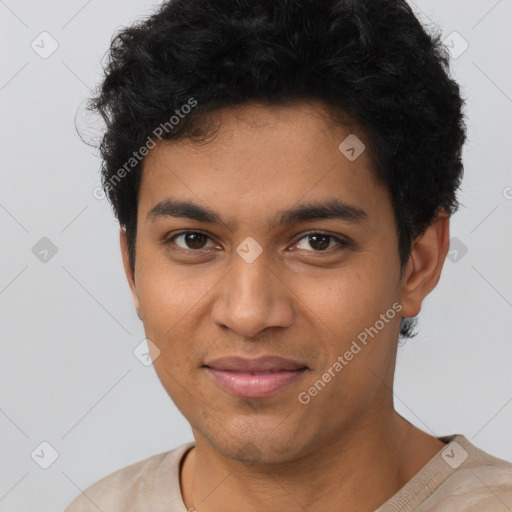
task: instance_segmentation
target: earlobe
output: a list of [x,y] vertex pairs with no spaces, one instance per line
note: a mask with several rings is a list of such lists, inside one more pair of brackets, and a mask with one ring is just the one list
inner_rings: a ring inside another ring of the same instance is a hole
[[142,313],[140,306],[137,292],[135,284],[135,278],[134,273],[131,268],[129,258],[128,245],[126,235],[126,230],[123,226],[120,230],[120,246],[124,270],[132,295],[132,297],[137,315],[141,321],[143,320]]
[[402,316],[407,318],[417,316],[420,311],[423,300],[435,287],[439,281],[444,263],[449,247],[449,217],[442,207],[436,218],[414,242],[409,261],[404,274],[402,289]]

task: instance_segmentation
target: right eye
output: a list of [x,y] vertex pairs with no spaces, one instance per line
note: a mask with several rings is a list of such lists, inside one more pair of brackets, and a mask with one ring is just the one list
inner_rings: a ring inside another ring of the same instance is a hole
[[[186,230],[168,237],[164,240],[164,244],[173,250],[177,250],[172,246],[175,245],[182,251],[187,252],[196,252],[209,248],[204,246],[206,241],[211,238],[208,235],[202,232],[198,231]],[[181,240],[182,246],[176,241]]]

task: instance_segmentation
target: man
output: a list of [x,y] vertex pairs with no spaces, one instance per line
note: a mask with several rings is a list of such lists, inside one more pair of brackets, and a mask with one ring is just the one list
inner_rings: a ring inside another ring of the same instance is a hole
[[394,411],[392,390],[398,337],[410,337],[423,300],[437,285],[449,246],[449,219],[458,207],[456,193],[462,178],[461,153],[466,134],[459,87],[448,75],[448,58],[438,36],[428,36],[404,0],[321,1],[177,0],[164,3],[154,16],[122,31],[113,41],[105,79],[91,105],[108,123],[102,145],[103,185],[121,226],[120,241],[125,271],[159,379],[192,428],[194,441],[117,471],[85,490],[66,510],[115,512],[322,511],[503,511],[512,509],[512,464],[484,453],[460,434],[436,438],[415,427]]

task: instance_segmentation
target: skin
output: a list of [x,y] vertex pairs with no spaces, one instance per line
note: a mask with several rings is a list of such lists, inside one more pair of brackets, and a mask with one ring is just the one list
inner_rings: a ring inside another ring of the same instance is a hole
[[[201,145],[182,140],[158,144],[145,158],[139,199],[135,273],[129,267],[125,231],[119,232],[124,268],[146,335],[159,350],[152,349],[155,371],[167,392],[190,424],[196,445],[186,456],[181,469],[180,484],[185,505],[201,511],[373,511],[393,495],[446,445],[409,423],[394,411],[392,390],[400,319],[418,315],[423,299],[438,283],[449,244],[449,219],[444,210],[415,242],[402,279],[399,274],[398,240],[390,196],[385,186],[374,178],[369,150],[350,162],[337,147],[352,132],[364,143],[366,136],[360,129],[335,126],[326,115],[322,103],[303,103],[271,108],[254,102],[215,113],[221,129],[213,140]],[[303,362],[309,369],[293,383],[268,398],[241,398],[230,395],[202,367],[207,361],[230,354],[252,358],[274,354]],[[368,212],[367,222],[353,223],[337,219],[310,220],[268,229],[267,221],[279,211],[309,202],[339,198]],[[308,390],[347,349],[355,338],[389,310],[394,302],[403,308],[307,405],[297,400],[299,392]],[[211,223],[168,216],[147,220],[148,212],[158,203],[170,197],[190,201],[219,213],[224,223]],[[251,264],[242,259],[235,249],[250,235],[264,250]],[[188,244],[185,236],[165,245],[163,241],[184,230],[200,230],[208,235]],[[305,235],[317,232],[351,241],[343,247],[334,239],[326,238],[327,251]]]

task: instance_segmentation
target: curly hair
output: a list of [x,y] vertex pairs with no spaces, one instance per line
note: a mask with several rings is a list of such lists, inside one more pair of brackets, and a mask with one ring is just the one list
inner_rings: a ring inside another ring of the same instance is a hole
[[[463,175],[462,150],[466,137],[462,100],[458,84],[450,77],[448,51],[441,41],[440,33],[427,33],[405,0],[212,0],[168,0],[150,16],[118,32],[112,39],[104,70],[105,76],[87,107],[102,116],[107,125],[100,146],[102,161],[102,186],[121,226],[126,229],[130,265],[135,271],[135,243],[137,227],[137,207],[143,158],[134,159],[137,150],[148,143],[157,126],[167,126],[158,132],[160,139],[187,139],[206,144],[216,129],[212,114],[219,109],[242,104],[252,100],[271,105],[290,104],[295,101],[321,100],[333,119],[341,124],[357,123],[367,133],[375,173],[390,190],[398,237],[398,249],[402,276],[414,242],[432,222],[442,207],[450,216],[460,207],[455,196]],[[400,337],[412,337],[416,319],[403,318]],[[192,102],[197,106],[171,126],[169,120]]]

